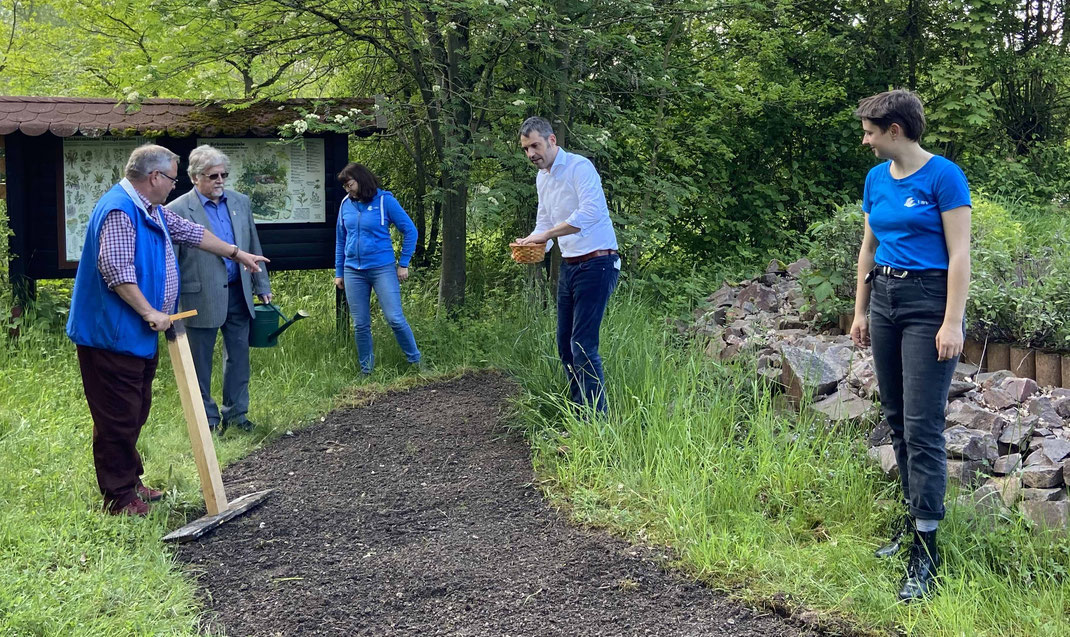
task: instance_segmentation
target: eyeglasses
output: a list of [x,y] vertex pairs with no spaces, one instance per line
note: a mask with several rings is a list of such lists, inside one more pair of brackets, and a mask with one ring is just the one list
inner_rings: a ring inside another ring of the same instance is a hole
[[221,172],[223,173],[202,174],[205,178],[211,181],[221,180],[225,180],[230,177],[228,172]]
[[170,180],[173,184],[177,183],[177,175],[176,177],[172,177],[168,175],[162,171],[157,170],[155,172],[165,177]]

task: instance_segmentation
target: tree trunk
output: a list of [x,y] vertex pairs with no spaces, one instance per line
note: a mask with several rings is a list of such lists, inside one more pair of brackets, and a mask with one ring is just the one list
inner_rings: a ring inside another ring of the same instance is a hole
[[444,171],[442,180],[445,192],[442,210],[442,255],[439,294],[439,303],[449,311],[456,310],[464,303],[466,272],[466,216],[468,192],[467,171],[462,174],[458,171]]

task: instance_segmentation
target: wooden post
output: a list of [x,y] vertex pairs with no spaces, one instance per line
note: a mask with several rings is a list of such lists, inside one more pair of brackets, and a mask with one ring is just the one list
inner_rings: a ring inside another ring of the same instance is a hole
[[1061,383],[1061,373],[1060,354],[1038,350],[1036,352],[1036,377],[1035,379],[1040,386],[1060,387]]
[[185,418],[187,425],[207,511],[211,517],[227,510],[228,504],[209,427],[200,392],[187,335],[183,323],[178,319],[166,332],[167,341]]
[[986,364],[987,353],[985,350],[985,344],[972,338],[967,338],[965,342],[962,358],[967,363],[977,366],[981,372],[987,371]]
[[1070,353],[1064,353],[1061,356],[1061,387],[1063,388],[1070,389]]
[[1018,377],[1031,379],[1035,380],[1036,373],[1035,354],[1033,350],[1027,347],[1015,347],[1011,346],[1009,356],[1010,370]]
[[1009,350],[1009,345],[1005,343],[994,343],[990,342],[988,346],[987,363],[986,368],[991,372],[1010,369]]

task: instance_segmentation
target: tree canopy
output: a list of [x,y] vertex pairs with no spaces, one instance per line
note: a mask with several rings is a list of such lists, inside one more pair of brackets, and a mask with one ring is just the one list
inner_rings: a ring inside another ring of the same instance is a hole
[[[518,149],[516,129],[524,117],[539,113],[552,121],[563,145],[591,157],[600,171],[633,268],[655,270],[691,262],[752,260],[794,242],[810,223],[828,215],[833,205],[859,198],[863,172],[873,160],[859,145],[860,131],[851,111],[861,97],[894,87],[914,88],[926,102],[931,126],[923,143],[963,163],[976,187],[1041,201],[1064,200],[1070,193],[1068,13],[1066,0],[704,0],[528,0],[327,0],[313,4],[298,0],[59,0],[7,0],[0,9],[0,90],[6,93],[212,99],[386,95],[391,128],[366,159],[391,182],[424,231],[418,258],[441,263],[440,299],[454,307],[464,298],[466,242],[474,229],[494,228],[506,238],[528,231],[534,216],[533,171]],[[346,121],[318,124],[345,131]]]

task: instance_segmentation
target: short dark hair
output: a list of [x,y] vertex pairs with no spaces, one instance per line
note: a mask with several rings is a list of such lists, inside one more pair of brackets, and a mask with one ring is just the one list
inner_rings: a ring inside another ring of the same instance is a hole
[[379,179],[366,167],[359,163],[352,162],[348,164],[338,173],[337,178],[340,184],[345,185],[348,181],[353,180],[358,184],[357,197],[362,203],[369,203],[374,199],[380,184]]
[[532,132],[538,132],[544,139],[548,139],[554,132],[549,121],[541,117],[534,116],[526,119],[522,124],[519,131],[521,137],[525,137],[530,136]]
[[880,93],[860,100],[858,108],[854,112],[854,116],[860,119],[867,119],[880,128],[885,133],[893,123],[898,124],[909,139],[915,141],[920,140],[926,126],[923,104],[914,92],[900,89]]

